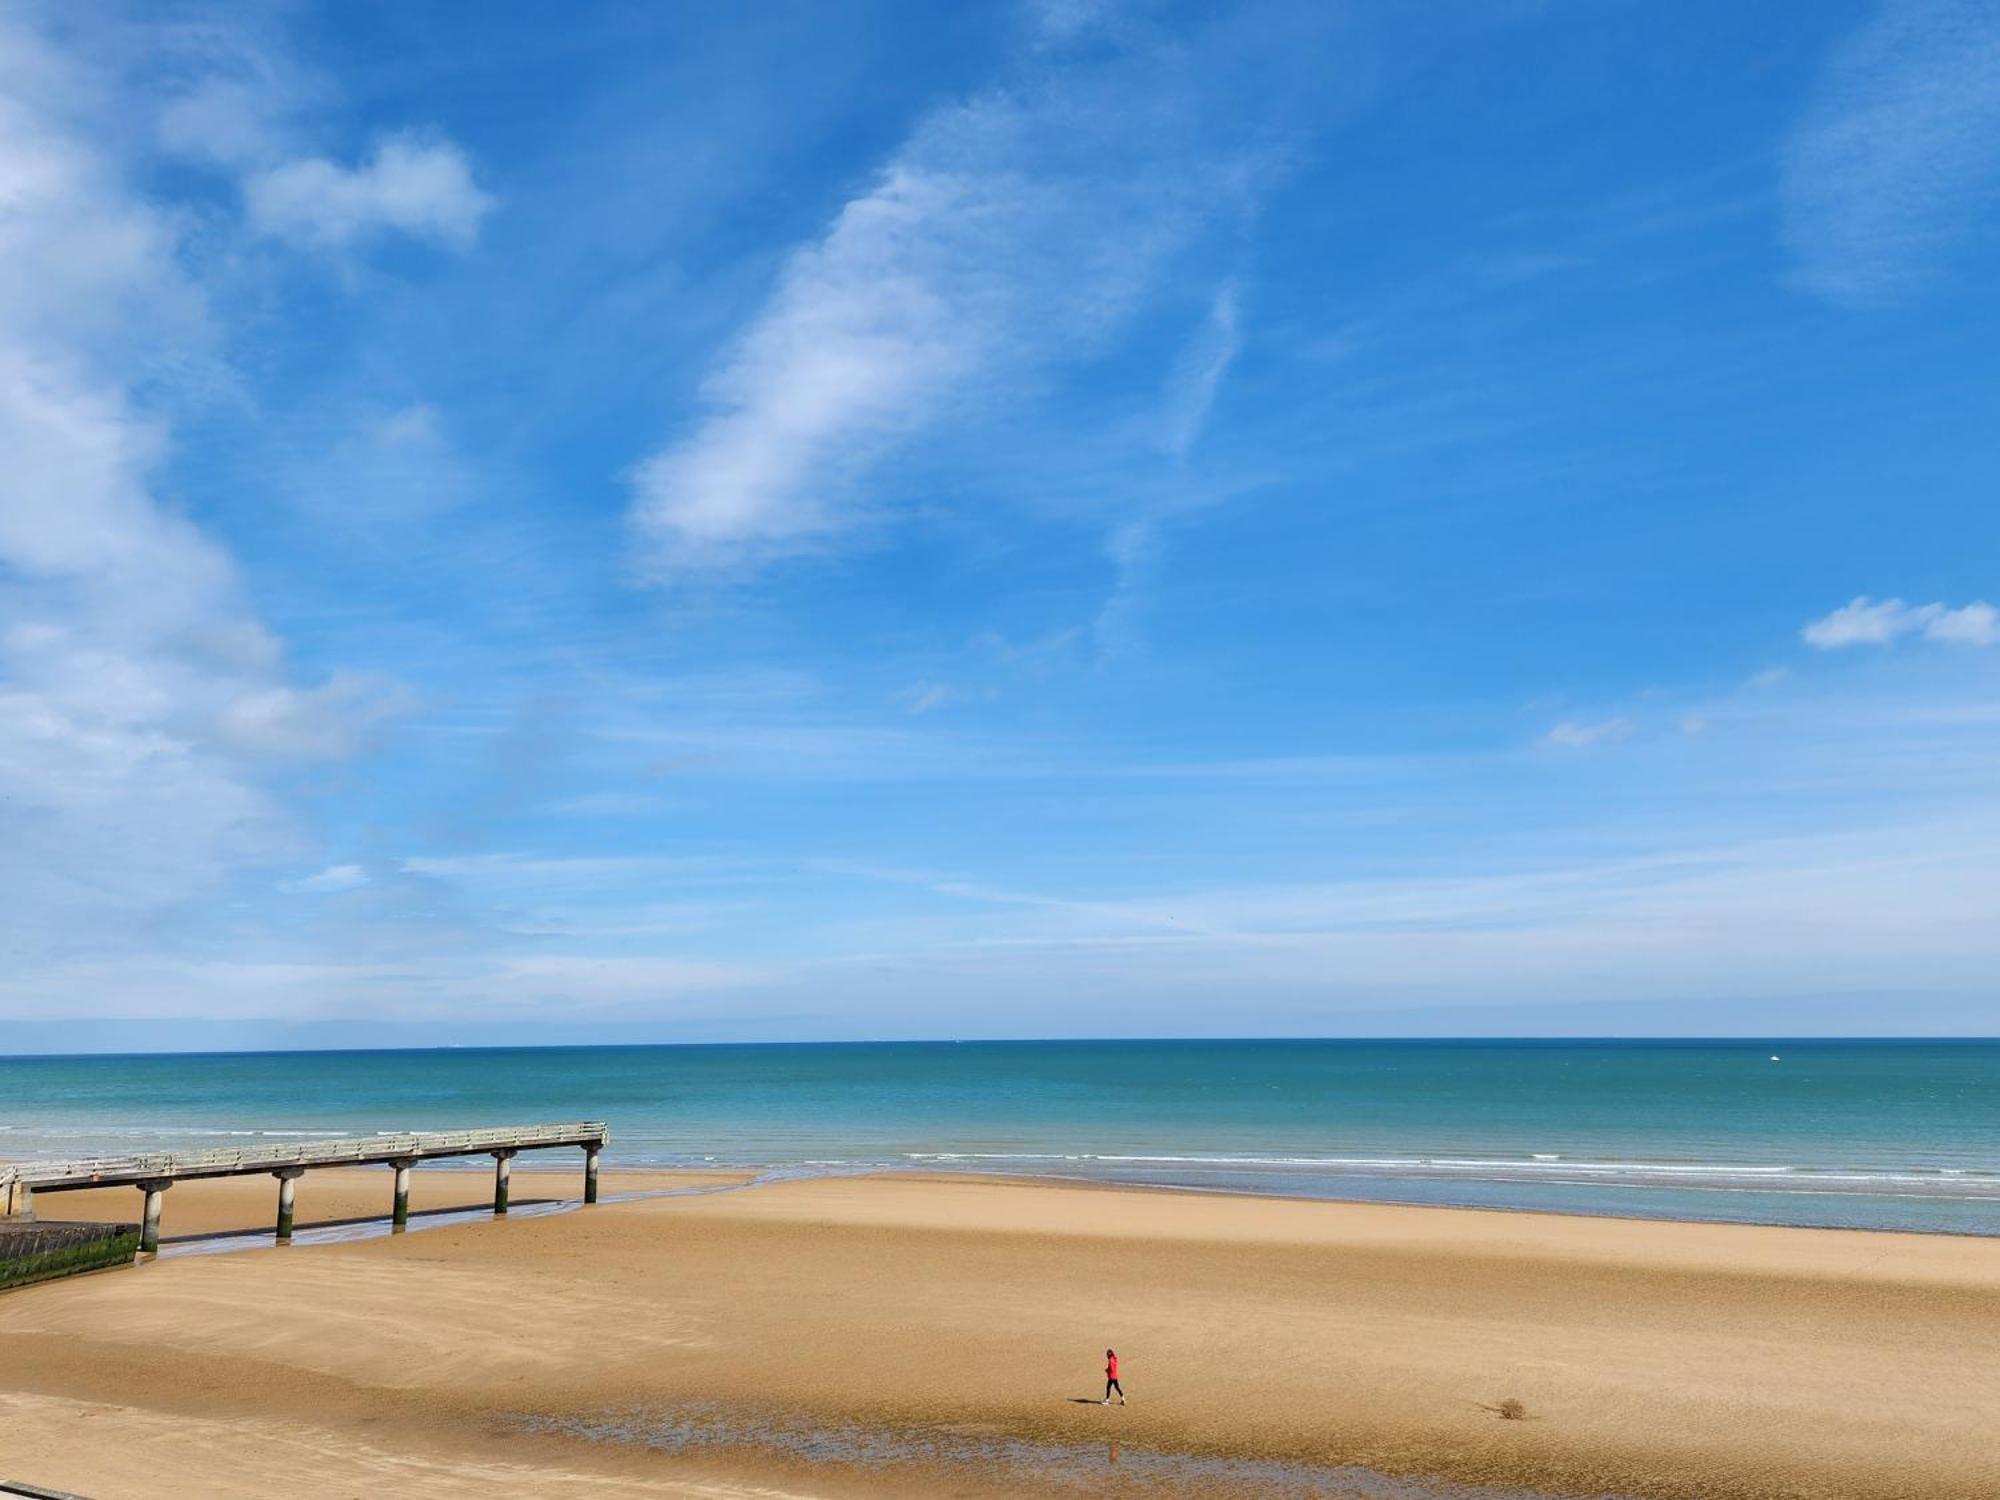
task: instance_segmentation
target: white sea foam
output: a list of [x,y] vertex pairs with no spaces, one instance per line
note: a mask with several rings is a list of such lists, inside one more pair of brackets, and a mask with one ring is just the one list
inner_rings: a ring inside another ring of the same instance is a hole
[[1489,1180],[1703,1187],[1751,1184],[1762,1190],[1821,1192],[1834,1190],[1892,1192],[1896,1190],[1943,1187],[1946,1177],[1972,1191],[1969,1196],[2000,1196],[2000,1177],[1984,1182],[1969,1168],[1881,1170],[1843,1169],[1780,1163],[1635,1161],[1621,1160],[1581,1161],[1539,1152],[1524,1158],[1095,1153],[908,1152],[902,1159],[927,1163],[1045,1165],[1074,1169],[1079,1163],[1110,1169],[1189,1168],[1201,1173],[1240,1171],[1250,1174],[1311,1173],[1339,1176],[1459,1177]]

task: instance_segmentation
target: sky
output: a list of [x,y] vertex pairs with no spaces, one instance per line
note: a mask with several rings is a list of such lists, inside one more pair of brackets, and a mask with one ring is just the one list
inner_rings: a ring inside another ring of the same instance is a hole
[[24,4],[0,8],[0,1049],[1039,1036],[1996,1033],[2000,1021],[2000,3],[1146,3],[1142,0],[759,4]]

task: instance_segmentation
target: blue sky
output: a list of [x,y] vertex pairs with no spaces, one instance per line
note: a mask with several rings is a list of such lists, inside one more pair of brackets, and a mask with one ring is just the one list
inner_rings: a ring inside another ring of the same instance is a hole
[[2000,420],[2000,5],[1884,4],[873,4],[7,7],[0,39],[0,1045],[1371,1033],[1989,1032],[2000,1017]]

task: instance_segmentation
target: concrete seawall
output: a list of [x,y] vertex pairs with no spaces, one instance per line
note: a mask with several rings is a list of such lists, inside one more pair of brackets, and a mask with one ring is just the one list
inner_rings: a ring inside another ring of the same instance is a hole
[[140,1232],[138,1225],[113,1225],[74,1223],[36,1223],[17,1225],[0,1224],[0,1289],[131,1263],[139,1250]]

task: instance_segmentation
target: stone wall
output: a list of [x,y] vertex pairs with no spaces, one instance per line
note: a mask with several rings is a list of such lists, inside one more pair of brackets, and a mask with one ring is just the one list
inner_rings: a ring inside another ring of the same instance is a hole
[[0,1289],[117,1265],[128,1264],[135,1258],[139,1243],[139,1227],[134,1225],[34,1223],[18,1225],[0,1224]]

